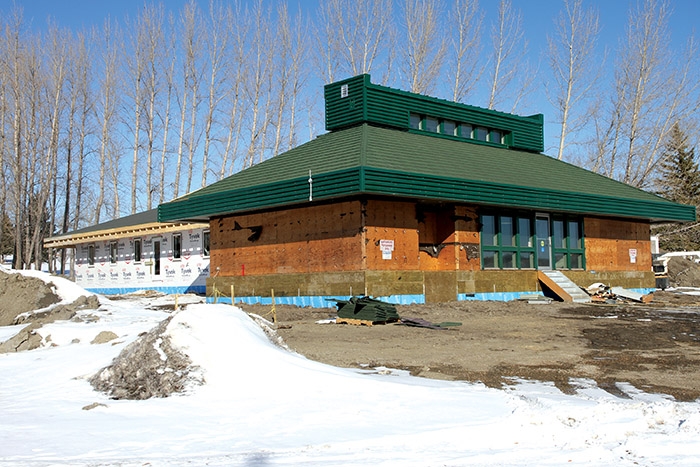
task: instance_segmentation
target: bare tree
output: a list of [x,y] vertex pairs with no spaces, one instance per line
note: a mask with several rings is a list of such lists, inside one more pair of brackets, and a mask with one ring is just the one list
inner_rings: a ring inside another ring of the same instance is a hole
[[441,8],[443,3],[427,0],[405,0],[403,16],[406,34],[404,51],[401,58],[403,73],[409,90],[416,93],[429,94],[435,89],[438,79],[442,75],[446,57],[447,45],[443,32],[440,28]]
[[[89,120],[93,112],[93,103],[90,89],[91,63],[90,52],[88,48],[88,41],[84,33],[80,32],[67,44],[69,61],[66,65],[66,86],[67,114],[65,119],[67,128],[67,132],[64,138],[65,155],[62,161],[65,168],[63,197],[64,205],[60,233],[66,233],[70,229],[72,215],[77,220],[80,216],[80,212],[83,190],[83,180],[86,158],[86,141],[89,130]],[[60,267],[61,273],[65,272],[66,249],[61,249]],[[54,192],[54,201],[59,197]],[[52,224],[51,233],[55,230]],[[67,38],[61,38],[65,43]],[[54,204],[53,211],[57,210]],[[50,268],[54,265],[51,261]]]
[[[100,68],[98,86],[99,103],[96,107],[97,119],[99,121],[100,129],[98,156],[99,162],[98,177],[98,189],[93,218],[96,224],[100,223],[103,207],[106,201],[107,183],[111,181],[113,193],[112,207],[114,212],[120,212],[119,190],[120,151],[113,150],[115,143],[115,128],[117,121],[117,111],[119,106],[118,77],[119,68],[118,63],[119,33],[112,21],[106,20],[103,27],[100,60]],[[74,228],[78,228],[79,218],[75,218]],[[106,175],[109,170],[109,177]]]
[[[223,150],[223,156],[218,178],[222,178],[227,174],[233,173],[237,157],[239,144],[241,140],[241,132],[243,120],[243,93],[244,77],[250,51],[248,44],[248,40],[252,24],[247,18],[247,14],[241,10],[240,4],[236,3],[235,8],[227,9],[227,33],[231,38],[232,47],[228,55],[226,91],[228,111],[227,112],[228,118],[226,138]],[[231,162],[229,167],[229,158]]]
[[11,114],[10,128],[8,133],[11,133],[11,148],[8,152],[7,169],[5,183],[9,187],[10,215],[14,223],[14,245],[13,268],[24,268],[24,225],[26,221],[26,214],[25,205],[27,185],[23,168],[24,153],[23,134],[25,114],[23,106],[24,98],[24,79],[26,75],[23,57],[26,53],[26,40],[22,34],[23,23],[21,10],[14,10],[10,23],[5,26],[5,41],[8,60],[6,70],[10,104],[7,109]]
[[165,201],[166,172],[168,172],[167,157],[169,153],[168,138],[171,125],[171,110],[173,95],[175,92],[175,76],[177,60],[177,29],[174,25],[174,18],[171,16],[169,21],[170,27],[169,35],[165,45],[167,52],[165,52],[167,58],[163,70],[166,89],[165,104],[165,108],[159,111],[160,118],[162,122],[162,141],[158,191],[159,195],[159,205]]
[[140,37],[144,63],[144,119],[143,123],[146,137],[145,145],[146,159],[145,185],[146,209],[152,209],[155,189],[153,185],[153,179],[154,157],[157,150],[155,146],[157,132],[159,131],[157,109],[161,105],[159,101],[163,86],[162,71],[165,67],[163,52],[165,48],[163,31],[164,21],[164,14],[162,5],[151,9],[145,10],[141,18],[144,29],[143,33]]
[[266,31],[262,26],[271,22],[269,9],[264,8],[262,1],[257,0],[250,15],[256,26],[252,32],[250,47],[252,52],[250,56],[250,61],[244,87],[250,112],[248,119],[250,123],[249,140],[244,166],[248,167],[254,165],[257,154],[259,162],[263,160],[267,129],[269,121],[266,114],[269,110],[269,105],[264,96],[269,95],[270,80],[269,75],[272,66],[273,48],[268,46],[266,38]]
[[629,25],[626,39],[617,55],[618,59],[615,69],[615,81],[611,108],[607,113],[609,121],[597,144],[599,151],[597,168],[605,174],[637,187],[645,187],[653,181],[653,175],[661,157],[663,143],[674,122],[685,120],[697,110],[697,101],[688,97],[696,94],[699,84],[696,78],[697,62],[697,51],[691,39],[685,53],[677,53],[669,48],[670,44],[668,26],[669,9],[667,3],[654,0],[645,0],[640,7],[630,12]]
[[452,79],[452,101],[462,101],[473,91],[483,72],[483,67],[479,66],[481,31],[483,20],[483,12],[479,11],[478,0],[456,0],[453,5],[451,16],[455,29],[449,52],[448,67],[448,74]]
[[337,73],[353,76],[371,72],[383,54],[387,54],[392,23],[392,0],[330,0],[319,5],[318,19],[323,26],[317,39],[324,51],[323,65],[326,82],[333,82]]
[[549,58],[554,88],[547,88],[550,100],[558,112],[560,131],[557,158],[562,160],[568,134],[577,130],[586,125],[589,112],[580,112],[574,117],[578,106],[586,100],[599,76],[600,67],[597,63],[595,52],[599,30],[598,13],[591,9],[584,10],[582,0],[564,0],[564,10],[555,21],[555,37],[548,36]]
[[298,108],[301,95],[309,75],[309,70],[304,66],[309,55],[308,50],[308,41],[307,28],[300,12],[291,26],[289,37],[289,48],[287,65],[289,74],[288,79],[288,87],[290,98],[287,112],[288,116],[288,140],[285,149],[290,149],[297,145],[297,134],[296,130],[298,115]]
[[[9,85],[11,81],[11,71],[10,48],[8,42],[8,33],[0,34],[0,259],[4,260],[4,255],[8,253],[4,248],[9,233],[6,229],[7,224],[6,220],[9,219],[7,207],[7,192],[9,188],[7,184],[6,153],[10,153],[11,149],[10,144],[11,138],[7,131],[10,114],[8,99]],[[0,32],[9,31],[10,28],[4,24],[4,20],[0,19]]]
[[214,137],[214,127],[221,103],[225,96],[223,89],[225,78],[224,71],[226,66],[225,61],[229,37],[226,33],[227,11],[222,7],[217,5],[212,1],[209,6],[209,12],[207,24],[205,31],[205,45],[208,61],[208,71],[207,104],[204,125],[204,142],[202,156],[202,162],[201,187],[206,186],[210,154]]
[[129,125],[129,118],[125,117],[125,124],[131,127],[133,140],[132,149],[133,154],[131,172],[131,214],[135,214],[137,210],[138,188],[138,174],[140,173],[139,154],[141,146],[141,129],[145,95],[144,90],[144,81],[146,77],[146,58],[144,48],[148,34],[148,24],[144,20],[150,13],[152,7],[145,5],[143,12],[132,24],[127,24],[127,30],[132,30],[129,38],[131,53],[126,55],[126,60],[130,85],[129,99],[133,110],[133,125]]
[[182,62],[182,76],[180,92],[178,98],[180,124],[174,187],[174,197],[178,196],[180,190],[183,160],[186,156],[187,168],[186,166],[187,175],[185,185],[185,192],[190,192],[192,183],[194,164],[194,155],[198,145],[199,128],[198,114],[202,98],[200,94],[200,87],[203,79],[202,60],[202,26],[198,16],[199,12],[197,5],[193,0],[184,5],[180,20],[180,24],[182,51],[184,58]]
[[511,0],[500,0],[498,10],[497,22],[493,25],[491,36],[493,49],[490,57],[489,90],[487,108],[492,109],[499,107],[507,100],[512,100],[511,111],[515,110],[518,103],[523,97],[530,82],[527,77],[535,76],[529,72],[525,59],[527,44],[522,27],[522,19],[519,11],[513,9]]

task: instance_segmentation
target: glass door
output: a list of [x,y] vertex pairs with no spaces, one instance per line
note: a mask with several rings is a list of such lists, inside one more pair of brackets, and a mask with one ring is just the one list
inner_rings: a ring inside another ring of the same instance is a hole
[[550,224],[549,214],[536,214],[536,240],[537,262],[537,268],[546,270],[551,269],[551,247]]

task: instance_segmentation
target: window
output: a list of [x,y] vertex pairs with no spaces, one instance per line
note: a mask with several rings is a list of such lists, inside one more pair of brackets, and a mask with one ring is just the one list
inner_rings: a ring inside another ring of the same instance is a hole
[[173,258],[176,259],[180,259],[181,257],[182,251],[181,234],[173,234],[172,240],[173,242]]
[[202,241],[202,255],[205,256],[210,256],[210,230],[209,232],[208,230],[203,232]]
[[441,133],[453,136],[456,136],[456,122],[449,120],[445,120],[442,122],[441,129]]
[[110,251],[109,249],[110,263],[112,264],[116,264],[117,262],[117,241],[112,241],[114,242],[110,242]]
[[427,131],[434,132],[438,132],[438,129],[439,121],[437,118],[433,117],[426,117],[424,121],[425,127],[421,129],[423,129]]
[[134,241],[134,245],[133,258],[134,262],[141,262],[142,258],[142,248],[141,239],[135,239]]
[[484,215],[481,222],[482,224],[482,230],[481,237],[483,245],[491,246],[495,246],[498,244],[497,239],[496,229],[495,222],[495,216],[489,215]]
[[420,115],[419,114],[411,113],[410,116],[410,128],[415,129],[420,129],[421,127],[421,122],[422,120]]
[[481,216],[481,232],[482,268],[487,269],[491,268],[510,269],[531,269],[535,267],[535,251],[532,236],[532,218],[524,216],[510,215],[495,215],[487,214]]
[[88,265],[90,266],[94,266],[95,262],[95,246],[93,245],[88,245]]
[[[534,268],[534,253],[531,249],[533,246],[532,236],[531,219],[520,217],[518,219],[518,246],[521,247],[520,256],[520,268],[526,269],[529,268]],[[526,251],[522,250],[529,249]]]
[[513,224],[513,218],[508,216],[501,216],[500,220],[501,246],[515,246],[515,230]]
[[569,218],[556,218],[552,220],[552,236],[554,259],[554,265],[556,269],[584,269],[584,248],[582,230],[582,224],[580,220]]
[[472,138],[472,130],[473,130],[471,125],[462,123],[464,124],[459,124],[459,136],[463,138]]
[[467,139],[474,139],[479,141],[488,142],[501,145],[506,145],[508,132],[501,129],[494,129],[481,126],[474,126],[469,123],[461,122],[449,119],[441,119],[437,117],[411,112],[409,115],[409,129],[418,130],[430,132]]
[[487,128],[483,127],[476,127],[474,130],[474,139],[478,140],[479,141],[487,141],[488,136],[489,132]]

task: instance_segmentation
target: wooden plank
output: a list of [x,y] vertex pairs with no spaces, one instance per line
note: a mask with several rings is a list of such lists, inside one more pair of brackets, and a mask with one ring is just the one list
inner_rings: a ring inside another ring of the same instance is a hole
[[573,302],[573,298],[563,289],[550,278],[541,271],[538,271],[538,277],[539,281],[545,285],[554,293],[564,301],[569,302]]
[[336,318],[336,323],[339,324],[363,325],[367,326],[371,326],[376,323],[380,323],[368,320],[363,320],[347,318]]

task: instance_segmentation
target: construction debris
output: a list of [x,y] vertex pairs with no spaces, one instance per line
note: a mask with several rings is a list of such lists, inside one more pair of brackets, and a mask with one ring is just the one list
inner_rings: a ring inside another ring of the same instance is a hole
[[553,300],[552,298],[539,294],[523,294],[519,296],[518,300],[525,301],[529,304],[550,304]]
[[348,300],[334,300],[338,309],[338,314],[337,323],[343,323],[359,325],[365,325],[382,324],[399,321],[399,316],[394,305],[364,296],[362,297],[352,297]]
[[594,283],[585,290],[591,295],[591,301],[595,303],[601,303],[612,304],[633,302],[636,303],[650,303],[653,299],[653,293],[648,294],[644,294],[620,287],[611,287],[602,283]]
[[431,329],[442,330],[448,330],[449,327],[461,326],[463,324],[460,322],[450,322],[432,323],[426,320],[419,318],[402,318],[399,320],[399,324],[415,327],[423,327]]

